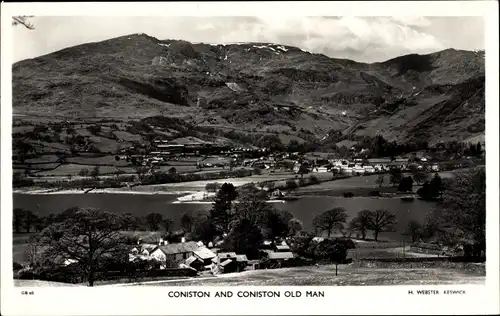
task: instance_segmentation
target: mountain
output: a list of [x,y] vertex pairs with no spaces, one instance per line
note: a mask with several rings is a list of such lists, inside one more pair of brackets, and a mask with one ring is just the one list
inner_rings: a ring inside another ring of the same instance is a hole
[[[446,140],[464,141],[484,134],[485,114],[484,84],[485,80],[484,52],[465,51],[450,49],[426,55],[406,55],[383,62],[367,64],[310,53],[295,47],[268,43],[240,43],[221,45],[194,43],[178,40],[160,40],[144,34],[134,34],[99,42],[79,45],[36,58],[19,62],[13,65],[13,110],[18,113],[84,120],[108,118],[126,122],[158,115],[171,117],[194,128],[232,129],[255,133],[277,134],[280,138],[314,141],[339,141],[343,139],[355,140],[359,137],[381,135],[388,140],[403,142],[415,140],[424,140],[430,143]],[[331,138],[332,130],[338,136]],[[203,131],[197,136],[203,139]]]

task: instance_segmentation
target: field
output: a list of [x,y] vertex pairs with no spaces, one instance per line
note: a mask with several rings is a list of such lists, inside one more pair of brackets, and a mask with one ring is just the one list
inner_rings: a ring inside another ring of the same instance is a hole
[[167,286],[276,286],[284,285],[301,286],[320,285],[329,286],[392,285],[469,284],[484,284],[485,280],[484,266],[469,264],[445,264],[441,263],[429,264],[400,264],[389,267],[385,264],[370,263],[370,267],[363,263],[358,264],[354,263],[350,265],[338,265],[338,276],[335,275],[335,265],[290,268],[269,270],[257,270],[221,275],[217,277],[194,279],[145,282],[132,285]]

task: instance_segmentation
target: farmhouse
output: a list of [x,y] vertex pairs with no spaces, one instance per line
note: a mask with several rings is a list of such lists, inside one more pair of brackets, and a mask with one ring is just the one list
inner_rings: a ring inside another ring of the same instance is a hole
[[200,247],[199,249],[193,252],[195,258],[196,258],[200,261],[205,265],[207,265],[211,263],[213,258],[217,257],[216,256],[216,254],[212,251],[209,249],[205,247]]
[[169,259],[169,260],[178,261],[185,260],[190,257],[194,255],[194,251],[196,251],[200,248],[196,242],[192,241],[188,242],[184,242],[172,244],[163,245],[157,246],[159,247],[150,254],[158,260],[163,262]]
[[202,260],[194,256],[192,256],[187,259],[186,260],[185,264],[191,268],[192,268],[198,271],[203,270],[205,266]]
[[267,254],[267,258],[270,260],[275,261],[284,261],[295,258],[292,252],[268,252]]
[[280,244],[282,245],[277,245],[274,247],[274,251],[277,252],[290,252],[290,248],[289,246],[285,244]]

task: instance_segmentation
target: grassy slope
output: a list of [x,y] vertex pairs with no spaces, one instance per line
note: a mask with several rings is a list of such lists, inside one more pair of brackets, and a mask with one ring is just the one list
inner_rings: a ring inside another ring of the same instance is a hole
[[411,285],[434,284],[483,284],[485,280],[484,270],[480,267],[471,268],[465,265],[449,265],[443,268],[438,264],[426,267],[416,265],[412,267],[408,264],[397,267],[378,267],[374,264],[370,267],[361,267],[353,263],[352,265],[338,265],[338,276],[335,276],[335,265],[329,265],[314,267],[304,267],[267,270],[258,270],[229,274],[209,279],[156,282],[143,285],[161,286],[268,286],[291,285],[295,286],[326,285],[330,286],[335,285]]

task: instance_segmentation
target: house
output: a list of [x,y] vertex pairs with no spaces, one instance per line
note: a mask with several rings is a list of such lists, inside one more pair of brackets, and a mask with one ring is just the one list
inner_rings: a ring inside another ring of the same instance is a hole
[[238,255],[232,251],[228,253],[219,253],[216,258],[212,258],[212,262],[219,267],[219,271],[223,273],[239,272],[244,270],[247,266],[248,262],[246,255]]
[[200,271],[205,269],[205,265],[204,265],[203,261],[198,258],[194,256],[192,256],[187,259],[186,258],[185,264],[190,267],[196,269],[194,270]]
[[222,273],[226,273],[239,272],[238,270],[238,266],[237,262],[229,259],[226,259],[219,264],[220,270]]
[[216,254],[212,251],[209,249],[205,247],[200,247],[199,249],[193,252],[193,256],[198,259],[205,265],[207,265],[211,263],[213,258],[217,257],[216,256]]
[[220,252],[222,253],[218,253],[216,257],[211,260],[217,262],[217,260],[218,258],[220,262],[227,259],[236,260],[237,256],[235,252]]
[[368,163],[372,165],[379,165],[391,163],[391,159],[389,158],[371,158],[367,159]]
[[285,244],[286,245],[276,245],[274,248],[275,252],[290,252],[290,248],[289,246]]
[[194,240],[189,242],[173,243],[174,244],[161,245],[155,250],[150,255],[158,260],[163,262],[168,259],[176,262],[184,260],[194,255],[194,251],[198,250],[200,248]]
[[320,243],[324,241],[326,239],[323,237],[314,237],[312,240],[315,242]]
[[313,168],[312,172],[317,173],[324,173],[328,172],[328,168],[326,167],[317,167]]
[[294,258],[294,256],[292,252],[269,252],[267,255],[267,259],[273,261],[286,261]]

